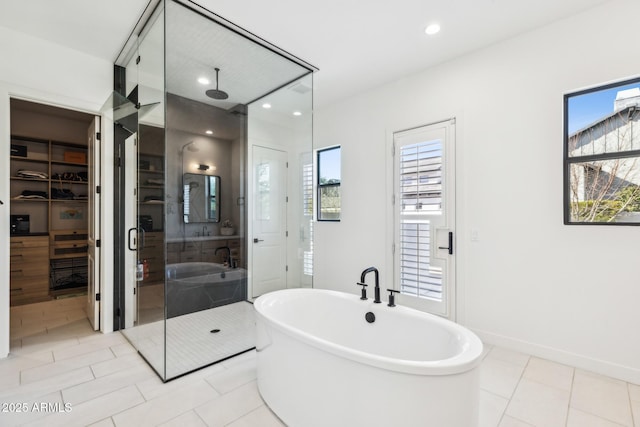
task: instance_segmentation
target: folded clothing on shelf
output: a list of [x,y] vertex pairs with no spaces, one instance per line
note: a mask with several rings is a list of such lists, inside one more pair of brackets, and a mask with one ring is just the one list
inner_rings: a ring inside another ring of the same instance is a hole
[[163,196],[147,196],[144,198],[144,202],[160,202],[164,201],[164,200]]
[[16,176],[19,177],[23,178],[40,179],[48,179],[48,174],[43,172],[36,171],[30,170],[21,169],[17,171]]
[[164,180],[162,179],[151,178],[146,180],[146,184],[149,185],[164,185]]
[[46,199],[49,197],[48,196],[47,192],[43,191],[23,190],[21,194],[13,198],[16,199]]

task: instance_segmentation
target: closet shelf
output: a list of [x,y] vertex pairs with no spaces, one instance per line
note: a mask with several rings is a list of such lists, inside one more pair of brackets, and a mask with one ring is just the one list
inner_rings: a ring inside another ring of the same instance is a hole
[[83,167],[87,167],[88,165],[87,163],[83,163],[69,162],[53,160],[51,162],[52,165],[63,165],[70,166]]
[[48,164],[49,163],[49,159],[38,159],[26,157],[18,156],[10,156],[10,159],[16,161],[34,163]]
[[14,176],[10,177],[11,180],[21,181],[38,182],[42,182],[47,183],[51,180],[48,179],[34,178],[12,177]]

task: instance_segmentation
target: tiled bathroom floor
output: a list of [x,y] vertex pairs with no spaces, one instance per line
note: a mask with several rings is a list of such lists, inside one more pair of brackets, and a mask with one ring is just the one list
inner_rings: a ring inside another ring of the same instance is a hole
[[[120,333],[102,334],[93,332],[82,315],[82,301],[60,300],[54,309],[47,303],[33,305],[11,311],[12,345],[10,357],[0,362],[0,427],[24,425],[33,426],[201,426],[266,427],[283,425],[261,400],[256,384],[255,352],[250,352],[167,383],[163,384]],[[489,347],[481,368],[480,427],[622,426],[640,427],[640,386],[627,383],[504,349]],[[28,412],[16,412],[25,407]]]

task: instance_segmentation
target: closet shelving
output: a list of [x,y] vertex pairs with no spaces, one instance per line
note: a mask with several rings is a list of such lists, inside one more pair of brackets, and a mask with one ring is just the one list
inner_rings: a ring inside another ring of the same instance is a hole
[[[11,145],[26,147],[26,156],[11,155],[11,193],[12,202],[25,202],[72,203],[77,204],[86,202],[87,190],[87,165],[86,161],[87,147],[79,144],[31,138],[13,135],[11,139]],[[21,177],[17,175],[21,169],[46,174],[46,177],[38,178]],[[25,190],[29,192],[45,193],[46,197],[35,198],[22,196]],[[70,154],[85,161],[65,161],[65,153]],[[71,192],[76,197],[62,198],[61,193]],[[51,218],[50,209],[47,217]],[[36,230],[41,232],[47,230]]]
[[[43,139],[17,135],[11,135],[12,151],[10,167],[11,215],[30,215],[30,235],[44,234],[49,236],[50,295],[73,288],[86,287],[87,265],[87,249],[88,181],[87,146],[75,143]],[[32,171],[27,177],[18,176],[19,171]],[[84,281],[77,278],[84,277]]]

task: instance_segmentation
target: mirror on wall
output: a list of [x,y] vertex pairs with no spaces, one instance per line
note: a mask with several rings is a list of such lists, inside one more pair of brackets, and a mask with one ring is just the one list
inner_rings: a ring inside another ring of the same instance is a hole
[[185,173],[183,176],[183,202],[184,209],[183,211],[184,223],[195,223],[220,222],[220,176]]

